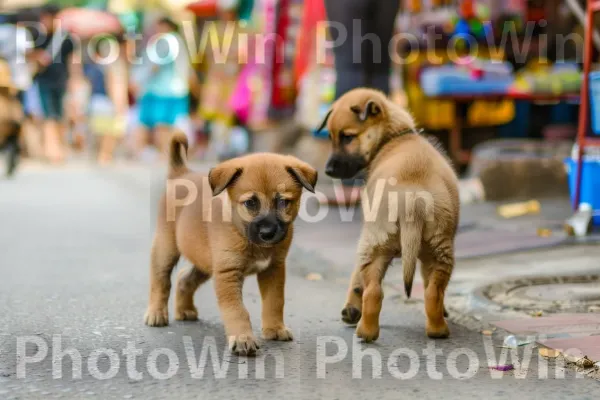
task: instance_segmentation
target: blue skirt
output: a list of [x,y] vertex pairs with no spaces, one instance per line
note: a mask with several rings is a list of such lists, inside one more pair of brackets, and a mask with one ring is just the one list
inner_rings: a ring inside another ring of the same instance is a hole
[[170,127],[174,126],[178,119],[189,116],[189,96],[173,97],[160,96],[152,94],[144,94],[140,100],[139,107],[139,117],[140,123],[148,128],[153,129],[158,125]]

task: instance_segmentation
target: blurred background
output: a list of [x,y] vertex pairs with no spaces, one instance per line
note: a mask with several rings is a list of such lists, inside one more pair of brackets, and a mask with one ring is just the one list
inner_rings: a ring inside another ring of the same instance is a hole
[[[598,273],[600,211],[600,76],[597,70],[600,40],[599,0],[231,0],[0,0],[0,160],[6,162],[7,179],[0,163],[0,235],[2,278],[0,282],[0,336],[7,336],[8,351],[0,351],[0,382],[11,381],[15,373],[14,336],[61,333],[86,351],[98,346],[119,348],[131,337],[148,349],[169,342],[163,331],[142,328],[142,316],[147,298],[147,266],[158,200],[164,187],[166,145],[173,130],[183,131],[190,139],[189,162],[194,170],[205,172],[220,161],[250,152],[266,151],[293,154],[319,168],[318,197],[305,193],[303,206],[311,217],[297,220],[288,265],[290,286],[305,296],[289,300],[291,325],[306,338],[296,343],[303,351],[288,353],[306,368],[292,368],[290,378],[266,389],[302,390],[314,398],[315,387],[331,397],[345,391],[354,396],[364,390],[386,390],[397,397],[398,381],[351,381],[350,369],[334,371],[334,384],[308,385],[298,375],[315,369],[311,337],[328,332],[351,340],[352,331],[341,327],[338,318],[354,259],[362,222],[359,193],[363,177],[339,183],[322,173],[331,148],[327,132],[316,130],[334,101],[353,87],[366,86],[380,90],[411,111],[423,133],[438,141],[451,158],[460,178],[461,218],[456,243],[457,264],[446,300],[457,335],[443,346],[472,346],[487,334],[506,346],[501,328],[518,335],[541,333],[562,342],[546,343],[551,348],[580,348],[595,362],[600,362],[600,277]],[[404,306],[387,308],[383,351],[408,345],[425,347],[422,325],[423,282],[416,280],[412,299],[404,299],[401,268],[390,268],[386,281],[386,301]],[[119,398],[157,398],[176,389],[197,399],[197,391],[216,387],[248,394],[241,381],[217,380],[215,384],[182,389],[188,375],[157,385],[115,385]],[[589,397],[598,386],[531,379],[519,385],[495,385],[484,393],[524,396],[523,386],[539,397]],[[195,324],[173,324],[168,332],[179,336],[223,333],[214,300],[208,291],[202,296],[202,330]],[[16,399],[29,383],[63,395],[49,375],[52,359],[34,366],[39,375],[14,383]],[[424,385],[417,378],[414,391],[439,396],[439,385]],[[80,381],[84,390],[103,391],[88,375]],[[253,287],[252,304],[256,308],[261,301]]]

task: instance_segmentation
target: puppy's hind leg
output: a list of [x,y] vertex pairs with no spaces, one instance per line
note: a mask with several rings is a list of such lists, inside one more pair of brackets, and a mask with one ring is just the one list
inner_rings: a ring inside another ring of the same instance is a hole
[[433,247],[429,246],[434,250],[427,257],[423,257],[422,262],[423,274],[427,275],[425,293],[425,309],[427,318],[426,329],[427,336],[431,338],[447,338],[449,335],[449,329],[444,317],[445,317],[444,296],[452,272],[454,261],[453,257],[452,244],[450,239],[445,239]]
[[148,308],[144,318],[146,325],[159,327],[168,325],[168,302],[171,286],[171,273],[178,261],[180,256],[175,243],[169,236],[164,234],[156,236],[153,244],[151,258],[150,285],[150,292]]
[[175,320],[188,320],[190,321],[198,319],[198,313],[193,300],[194,294],[200,285],[206,282],[210,277],[210,276],[193,265],[184,269],[183,269],[178,273],[175,296]]

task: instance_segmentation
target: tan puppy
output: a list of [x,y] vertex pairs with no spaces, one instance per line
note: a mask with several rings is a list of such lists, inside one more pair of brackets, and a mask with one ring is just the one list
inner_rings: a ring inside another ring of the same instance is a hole
[[[183,154],[187,149],[187,140],[183,134],[175,134],[170,145],[170,170],[166,193],[161,200],[157,228],[152,249],[150,299],[144,322],[150,326],[164,326],[168,324],[168,301],[171,284],[171,273],[181,254],[194,265],[180,272],[176,283],[175,320],[197,320],[198,314],[193,299],[196,289],[213,276],[215,289],[231,352],[241,355],[254,355],[259,347],[253,335],[249,315],[242,301],[242,286],[246,275],[257,274],[262,300],[262,333],[265,340],[292,340],[292,332],[284,325],[283,312],[284,306],[285,260],[292,240],[293,222],[297,215],[303,187],[313,192],[318,173],[310,166],[294,157],[274,154],[253,154],[224,162],[212,169],[207,178],[186,168]],[[190,192],[198,192],[197,199],[188,205],[174,209],[171,202],[180,204]]]
[[410,297],[417,259],[422,262],[421,271],[425,287],[426,333],[431,338],[445,338],[450,334],[444,316],[444,295],[454,264],[454,241],[459,214],[459,202],[456,176],[446,157],[427,140],[416,132],[414,120],[405,110],[388,100],[383,93],[367,89],[356,89],[346,94],[336,101],[321,127],[327,125],[334,148],[326,167],[326,174],[336,178],[351,178],[364,168],[369,175],[362,198],[365,221],[358,247],[358,262],[352,278],[342,318],[346,323],[358,323],[356,334],[366,341],[375,341],[379,335],[379,316],[383,299],[382,280],[393,258],[402,256],[406,295]]

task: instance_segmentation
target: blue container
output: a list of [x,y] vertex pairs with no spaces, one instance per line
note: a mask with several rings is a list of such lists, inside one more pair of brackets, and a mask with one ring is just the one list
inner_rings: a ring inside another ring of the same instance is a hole
[[[594,211],[593,224],[600,227],[600,160],[584,160],[582,168],[581,195],[580,200],[581,203],[589,203]],[[573,204],[575,195],[577,174],[577,162],[571,158],[565,159],[565,163],[567,170],[571,201]]]
[[600,71],[590,73],[589,78],[590,82],[590,97],[592,129],[596,135],[600,135]]

